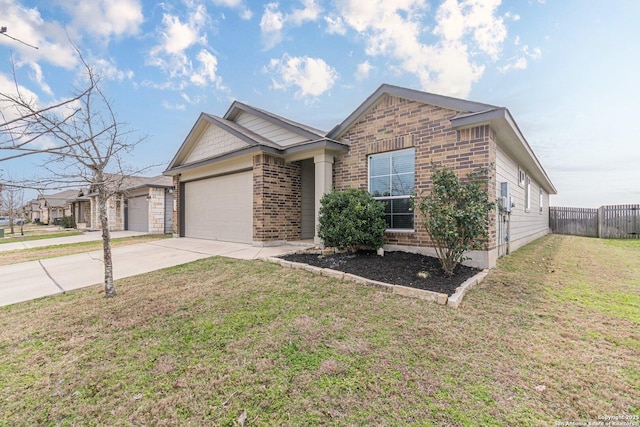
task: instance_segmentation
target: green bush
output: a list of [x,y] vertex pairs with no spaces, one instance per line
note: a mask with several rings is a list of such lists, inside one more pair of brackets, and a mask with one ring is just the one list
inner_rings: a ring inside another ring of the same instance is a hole
[[349,189],[342,191],[333,191],[324,195],[321,199],[321,205],[319,215],[319,225],[318,234],[326,246],[354,251],[360,248],[368,248],[377,249],[383,246],[384,238],[384,232],[386,228],[384,204],[374,199],[366,190]]
[[432,178],[433,186],[431,193],[427,197],[415,196],[414,205],[418,209],[425,228],[435,246],[436,251],[445,275],[451,276],[456,266],[467,258],[463,255],[468,251],[482,249],[484,242],[488,236],[489,213],[495,205],[488,200],[488,194],[481,184],[487,182],[486,171],[473,173],[468,175],[466,182],[461,182],[452,170],[446,168],[434,171]]
[[60,226],[63,228],[75,228],[76,226],[74,218],[71,216],[65,216],[60,219]]

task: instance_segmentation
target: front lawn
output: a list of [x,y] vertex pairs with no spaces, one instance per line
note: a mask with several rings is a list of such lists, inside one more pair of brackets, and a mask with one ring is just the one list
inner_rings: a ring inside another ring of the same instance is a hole
[[25,228],[24,235],[21,235],[19,226],[16,226],[12,235],[8,226],[4,231],[4,238],[0,239],[0,244],[7,243],[12,243],[25,241],[40,240],[53,238],[74,236],[83,234],[84,232],[73,229],[62,230],[40,229],[33,227]]
[[0,425],[239,425],[246,417],[246,425],[552,425],[556,422],[594,422],[605,416],[640,416],[640,244],[550,235],[502,260],[482,284],[471,290],[458,310],[418,300],[398,297],[376,288],[326,278],[269,263],[213,258],[118,281],[118,298],[105,300],[99,286],[0,309]]
[[[0,266],[13,264],[30,261],[76,254],[93,251],[102,250],[103,245],[102,240],[96,240],[83,242],[53,245],[7,251],[0,252]],[[134,244],[150,242],[171,237],[169,234],[164,235],[156,234],[146,234],[142,235],[132,236],[111,239],[112,248]]]

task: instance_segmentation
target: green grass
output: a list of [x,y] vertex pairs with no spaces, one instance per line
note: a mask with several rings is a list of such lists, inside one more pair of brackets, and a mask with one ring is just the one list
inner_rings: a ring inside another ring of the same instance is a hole
[[[86,252],[94,251],[102,249],[102,240],[63,244],[51,245],[31,248],[0,252],[0,266],[36,260],[56,257]],[[146,234],[148,235],[142,235],[118,238],[111,239],[112,247],[122,246],[158,240],[172,237],[169,235]]]
[[599,415],[640,415],[640,333],[638,328],[640,247],[597,240],[550,235],[501,260],[483,283],[470,291],[458,310],[389,294],[379,289],[343,282],[267,263],[212,258],[116,282],[119,296],[108,301],[96,287],[0,309],[0,425],[238,425],[238,417],[246,411],[248,425],[380,425],[461,426],[552,425],[557,421],[598,421]]
[[8,229],[5,229],[5,238],[0,239],[0,244],[9,243],[47,239],[59,237],[63,237],[74,236],[84,234],[80,231],[69,231],[48,233],[38,234],[29,234],[31,233],[35,233],[35,231],[26,231],[24,236],[19,235],[19,228],[17,228],[14,234],[8,234]]

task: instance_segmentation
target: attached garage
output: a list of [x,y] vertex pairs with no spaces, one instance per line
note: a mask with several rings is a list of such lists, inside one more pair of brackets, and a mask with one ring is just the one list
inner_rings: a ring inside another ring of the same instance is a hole
[[188,237],[246,243],[252,243],[253,239],[253,174],[251,170],[243,172],[187,182],[183,183],[183,236]]
[[149,203],[146,196],[131,197],[127,199],[126,222],[126,229],[132,231],[149,232]]

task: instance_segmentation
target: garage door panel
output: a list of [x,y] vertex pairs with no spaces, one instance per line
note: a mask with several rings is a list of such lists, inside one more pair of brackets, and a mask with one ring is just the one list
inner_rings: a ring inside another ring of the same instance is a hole
[[148,232],[148,222],[149,217],[148,210],[148,201],[145,195],[141,197],[129,198],[127,201],[127,230],[134,231]]
[[252,171],[185,183],[184,229],[186,237],[190,237],[248,243],[252,243],[253,216],[252,212],[253,194]]

